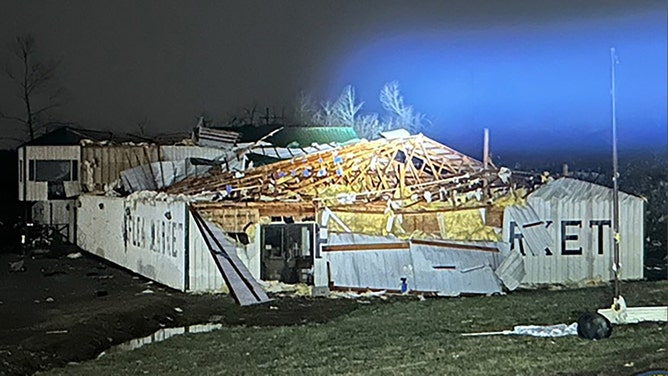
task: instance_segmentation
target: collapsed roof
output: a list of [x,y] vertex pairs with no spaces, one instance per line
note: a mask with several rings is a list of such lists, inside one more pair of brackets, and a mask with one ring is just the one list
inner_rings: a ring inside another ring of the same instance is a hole
[[250,169],[244,172],[214,172],[208,176],[184,180],[168,189],[168,193],[181,194],[217,193],[220,198],[238,201],[296,201],[309,200],[318,201],[333,196],[348,195],[350,203],[359,200],[369,202],[385,200],[388,196],[394,199],[409,199],[417,194],[428,200],[439,195],[441,200],[449,193],[476,193],[481,196],[489,193],[489,189],[504,184],[504,169],[499,170],[491,163],[487,166],[477,160],[439,143],[421,134],[394,133],[382,139],[371,141],[363,141],[333,148]]

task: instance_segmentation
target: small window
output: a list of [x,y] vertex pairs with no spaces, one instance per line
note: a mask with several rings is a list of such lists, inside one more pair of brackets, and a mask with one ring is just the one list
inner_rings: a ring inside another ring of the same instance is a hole
[[30,160],[29,163],[29,181],[35,181],[35,160]]
[[19,182],[23,183],[24,181],[24,168],[25,164],[23,159],[20,159],[18,169],[19,167]]
[[70,160],[36,160],[31,162],[34,166],[31,172],[32,180],[40,182],[60,182],[72,180],[72,164]]
[[76,160],[72,160],[71,176],[71,180],[73,181],[77,181],[78,179],[78,161]]

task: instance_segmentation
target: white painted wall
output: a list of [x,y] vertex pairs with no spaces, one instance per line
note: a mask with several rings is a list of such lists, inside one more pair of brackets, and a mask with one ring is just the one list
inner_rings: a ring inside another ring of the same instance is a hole
[[181,202],[145,202],[131,201],[121,198],[100,196],[82,195],[79,199],[81,205],[78,209],[78,244],[84,249],[132,271],[170,287],[185,291],[186,217],[185,204]]
[[[221,292],[226,284],[194,220],[188,211],[185,202],[170,202],[146,200],[142,201],[113,197],[89,195],[81,195],[79,199],[77,224],[78,228],[78,245],[83,249],[155,281],[179,290],[195,292]],[[241,246],[234,250],[255,278],[259,279],[260,273],[259,228],[256,235],[246,247]]]

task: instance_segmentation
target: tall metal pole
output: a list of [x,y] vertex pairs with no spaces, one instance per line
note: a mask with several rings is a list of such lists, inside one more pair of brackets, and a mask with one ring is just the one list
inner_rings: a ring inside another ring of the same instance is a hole
[[613,146],[612,150],[613,168],[613,231],[614,273],[615,271],[614,291],[614,297],[617,298],[620,296],[620,283],[619,279],[620,267],[620,253],[619,246],[620,241],[619,218],[619,195],[618,180],[619,176],[618,171],[617,141],[616,120],[615,84],[615,66],[617,63],[617,59],[614,47],[610,49],[611,63],[611,85],[612,107],[612,140]]

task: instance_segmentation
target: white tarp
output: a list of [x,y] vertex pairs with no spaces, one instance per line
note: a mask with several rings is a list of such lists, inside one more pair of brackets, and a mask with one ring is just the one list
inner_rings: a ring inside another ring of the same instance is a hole
[[461,334],[464,336],[476,336],[499,335],[526,335],[538,337],[558,337],[578,335],[578,323],[573,323],[569,325],[561,324],[548,326],[530,325],[522,325],[516,326],[511,330],[507,330],[495,332],[467,333]]

